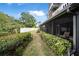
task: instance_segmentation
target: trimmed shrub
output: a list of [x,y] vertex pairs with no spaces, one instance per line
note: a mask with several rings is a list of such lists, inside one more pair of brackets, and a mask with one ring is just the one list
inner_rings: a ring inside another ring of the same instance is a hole
[[0,32],[0,37],[2,36],[6,36],[11,34],[7,32],[6,32]]
[[15,53],[16,49],[22,45],[26,42],[27,45],[32,39],[31,34],[32,33],[17,33],[19,34],[14,34],[6,36],[0,37],[0,55],[13,55]]
[[56,36],[54,35],[49,34],[44,32],[41,32],[41,35],[43,39],[47,44],[49,47],[54,53],[55,54],[59,56],[60,55],[66,55],[67,53],[68,48],[72,47],[71,46],[71,43],[67,40]]

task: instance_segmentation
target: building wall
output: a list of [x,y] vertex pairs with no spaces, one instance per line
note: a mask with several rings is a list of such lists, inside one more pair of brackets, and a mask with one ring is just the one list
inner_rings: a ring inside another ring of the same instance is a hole
[[[49,7],[48,16],[49,20],[52,16],[52,13],[63,3],[49,3]],[[51,5],[52,5],[52,6],[51,7]]]
[[[59,29],[57,29],[56,25],[61,24],[64,25],[64,24],[69,22],[71,23],[72,22],[72,25],[71,26],[73,27],[71,28],[72,29],[72,33],[74,33],[72,34],[73,37],[72,37],[72,40],[73,40],[73,45],[72,44],[73,48],[72,49],[74,52],[75,53],[75,51],[76,51],[76,53],[78,53],[78,54],[75,54],[75,55],[79,55],[79,7],[77,7],[77,9],[75,9],[73,11],[70,10],[70,11],[67,12],[59,17],[56,18],[52,20],[50,22],[45,23],[46,29],[48,33],[51,33],[51,34],[57,35],[57,34],[60,34],[60,28]],[[53,9],[49,10],[49,14],[48,14],[49,20],[50,20],[50,17],[51,19],[53,18],[51,18],[52,17],[52,14],[55,11]],[[74,15],[76,16],[74,17]],[[51,4],[49,6],[50,6]],[[59,30],[57,31],[57,30]],[[57,32],[59,32],[57,33]],[[78,5],[77,5],[78,6]],[[76,6],[75,7],[76,7]],[[73,9],[73,8],[72,8]],[[75,13],[76,13],[76,14]],[[76,50],[75,50],[76,49]]]
[[[73,15],[72,14],[64,14],[64,15],[62,15],[61,17],[58,17],[58,18],[54,19],[53,20],[45,24],[46,27],[46,32],[50,33],[50,34],[54,34],[54,35],[60,34],[60,28],[57,29],[57,25],[61,25],[61,24],[64,25],[65,23],[71,23],[72,22],[73,23]],[[72,24],[72,27],[73,27],[73,24]],[[73,31],[73,28],[72,28],[72,31]],[[59,33],[58,33],[59,32]]]

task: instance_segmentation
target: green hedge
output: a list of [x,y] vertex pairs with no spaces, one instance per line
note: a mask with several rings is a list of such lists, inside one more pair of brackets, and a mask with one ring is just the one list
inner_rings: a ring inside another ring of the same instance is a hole
[[71,43],[67,40],[53,35],[45,33],[46,32],[41,32],[42,37],[45,42],[46,40],[46,42],[49,47],[53,52],[55,55],[63,55],[67,54],[67,49],[71,47]]
[[17,51],[15,50],[26,42],[27,44],[32,40],[31,33],[17,33],[19,34],[14,34],[6,36],[0,37],[0,55],[7,55],[15,53],[13,52],[15,51]]
[[0,37],[3,36],[11,35],[13,33],[4,32],[0,32]]

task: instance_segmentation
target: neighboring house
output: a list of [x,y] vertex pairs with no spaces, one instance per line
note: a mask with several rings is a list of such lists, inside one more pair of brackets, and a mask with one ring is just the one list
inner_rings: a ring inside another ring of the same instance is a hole
[[46,21],[40,25],[40,28],[46,32],[50,33],[51,34],[59,36],[65,38],[63,36],[66,34],[68,36],[68,40],[72,40],[73,45],[71,46],[73,46],[71,52],[69,53],[73,54],[77,55],[77,54],[79,51],[79,4],[77,3],[60,3],[62,4],[58,3],[50,3],[49,6],[48,16],[48,20]]

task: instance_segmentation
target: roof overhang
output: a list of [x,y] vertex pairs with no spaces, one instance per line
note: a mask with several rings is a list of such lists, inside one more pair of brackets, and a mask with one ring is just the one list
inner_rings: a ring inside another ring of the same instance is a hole
[[62,15],[66,13],[69,13],[70,11],[75,9],[77,5],[78,7],[79,5],[78,3],[68,3],[70,4],[66,3],[64,4],[63,4],[53,13],[51,18],[45,21],[45,22],[40,25],[41,26],[49,22]]

